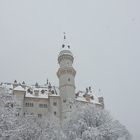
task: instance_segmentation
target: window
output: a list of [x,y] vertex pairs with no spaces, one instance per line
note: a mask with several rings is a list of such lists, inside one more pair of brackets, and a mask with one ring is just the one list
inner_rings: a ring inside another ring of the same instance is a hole
[[44,94],[45,92],[45,90],[41,90],[41,93]]
[[63,99],[63,103],[66,103],[66,99]]
[[19,113],[17,113],[16,116],[19,116]]
[[38,118],[42,118],[42,114],[38,114]]
[[14,105],[12,103],[11,105],[12,109]]
[[70,78],[68,78],[69,83],[70,82]]
[[57,106],[57,102],[53,102],[53,105],[56,106]]
[[47,108],[47,104],[39,104],[39,107],[42,108]]
[[28,107],[33,107],[35,105],[32,103],[26,103],[25,106]]
[[39,104],[39,107],[42,108],[43,108],[43,104]]
[[55,117],[57,113],[55,111],[54,113]]
[[44,108],[47,108],[47,104],[44,104]]
[[70,106],[70,110],[72,107],[73,106]]

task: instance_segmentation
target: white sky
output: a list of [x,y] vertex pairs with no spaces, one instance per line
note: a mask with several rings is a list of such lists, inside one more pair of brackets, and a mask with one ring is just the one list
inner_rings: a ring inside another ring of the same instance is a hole
[[60,50],[63,39],[63,31],[67,32],[68,41],[71,46],[73,54],[75,55],[75,68],[77,71],[76,82],[77,90],[84,89],[88,86],[92,86],[96,91],[101,87],[105,100],[106,108],[110,111],[112,115],[128,128],[134,137],[134,140],[138,140],[140,136],[139,132],[140,128],[140,94],[140,61],[140,7],[140,0],[58,0],[23,0],[25,1],[17,0],[1,0],[0,3],[0,81],[7,82],[11,82],[16,79],[20,81],[24,80],[28,83],[33,84],[37,81],[41,84],[45,83],[47,76],[53,84],[58,85],[58,80],[56,74],[58,68],[57,57]]

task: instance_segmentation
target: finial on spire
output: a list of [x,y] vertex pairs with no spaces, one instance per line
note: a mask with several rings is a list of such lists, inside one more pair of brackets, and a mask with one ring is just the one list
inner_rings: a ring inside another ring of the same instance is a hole
[[66,34],[67,33],[63,32],[64,36],[64,41],[66,38]]
[[47,81],[46,83],[48,86],[49,81],[47,77]]
[[64,36],[64,44],[62,44],[62,48],[68,47],[66,48],[70,49],[70,45],[67,45],[66,38],[66,34],[67,33],[63,32]]

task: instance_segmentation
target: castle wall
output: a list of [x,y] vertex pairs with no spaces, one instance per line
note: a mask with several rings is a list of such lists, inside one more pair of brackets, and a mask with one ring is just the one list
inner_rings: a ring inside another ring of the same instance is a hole
[[43,118],[48,116],[49,114],[49,107],[50,109],[49,100],[47,99],[43,99],[29,98],[25,98],[24,100],[23,115],[31,115],[35,116],[39,118]]

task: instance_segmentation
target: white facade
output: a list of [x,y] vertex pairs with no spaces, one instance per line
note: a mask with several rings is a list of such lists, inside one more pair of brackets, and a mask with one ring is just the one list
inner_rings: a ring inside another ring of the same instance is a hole
[[74,68],[73,67],[73,62],[74,58],[71,52],[69,51],[71,50],[62,50],[59,55],[58,58],[58,62],[60,66],[59,71],[58,69],[57,75],[59,79],[59,90],[61,99],[60,100],[61,104],[60,102],[61,108],[61,118],[62,120],[67,117],[70,112],[71,112],[72,108],[72,102],[75,98],[75,78],[76,72]]
[[57,117],[61,121],[67,117],[68,117],[71,111],[73,110],[75,101],[76,102],[78,102],[82,104],[89,104],[91,103],[103,108],[104,106],[103,97],[99,97],[99,98],[95,96],[90,87],[84,93],[83,91],[75,92],[76,88],[75,81],[76,71],[73,67],[74,57],[72,53],[69,48],[69,47],[65,46],[59,54],[58,59],[59,66],[60,66],[57,72],[57,74],[59,81],[59,87],[57,88],[49,83],[46,84],[48,85],[42,86],[37,85],[35,86],[27,86],[25,83],[21,84],[17,84],[17,82],[16,81],[13,85],[13,93],[17,102],[19,113],[18,115],[23,116],[27,116],[31,115],[34,116],[39,119],[43,119],[46,120],[53,117]]
[[17,87],[13,89],[13,91],[17,104],[17,105],[19,109],[19,115],[22,116],[30,116],[30,115],[35,117],[39,119],[43,119],[46,120],[50,117],[55,117],[60,118],[60,96],[59,96],[55,87],[50,86],[50,85],[42,87],[36,87],[32,86],[32,87],[27,86],[24,88],[23,89],[22,85],[18,85]]

